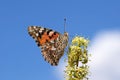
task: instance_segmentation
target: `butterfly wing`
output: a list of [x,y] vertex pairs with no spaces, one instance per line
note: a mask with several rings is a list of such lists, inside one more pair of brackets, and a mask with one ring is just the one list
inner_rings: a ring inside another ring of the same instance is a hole
[[52,65],[57,65],[59,61],[59,60],[64,53],[64,50],[67,45],[68,40],[68,36],[67,34],[63,35],[62,35],[59,33],[50,29],[45,28],[37,26],[30,26],[29,28],[28,26],[28,31],[30,35],[34,38],[37,44],[41,49],[42,54],[46,61],[50,63]]

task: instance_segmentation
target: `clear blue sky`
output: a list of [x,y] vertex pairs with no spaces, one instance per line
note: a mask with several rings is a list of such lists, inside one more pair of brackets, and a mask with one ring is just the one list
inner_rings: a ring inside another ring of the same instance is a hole
[[97,32],[101,30],[112,29],[119,29],[120,31],[120,1],[118,0],[66,0],[0,0],[0,37],[1,35],[0,44],[0,80],[61,80],[56,77],[53,73],[54,68],[57,68],[51,66],[46,62],[44,60],[42,56],[41,55],[40,50],[37,46],[34,40],[28,35],[27,28],[30,25],[37,25],[42,26],[53,29],[61,33],[64,33],[63,20],[66,16],[67,20],[67,25],[66,30],[72,37],[76,34],[79,34],[86,37],[89,37],[89,39],[92,39],[96,33]]

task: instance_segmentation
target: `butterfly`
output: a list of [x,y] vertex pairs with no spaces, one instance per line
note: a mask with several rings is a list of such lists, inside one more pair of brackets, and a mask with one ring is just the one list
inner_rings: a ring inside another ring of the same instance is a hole
[[57,66],[61,57],[63,56],[64,52],[65,49],[68,43],[68,34],[66,31],[64,34],[60,34],[60,33],[51,29],[46,28],[39,26],[30,26],[29,25],[28,30],[29,35],[33,37],[34,40],[35,38],[35,41],[37,44],[39,48],[40,46],[41,52],[45,60],[53,66]]

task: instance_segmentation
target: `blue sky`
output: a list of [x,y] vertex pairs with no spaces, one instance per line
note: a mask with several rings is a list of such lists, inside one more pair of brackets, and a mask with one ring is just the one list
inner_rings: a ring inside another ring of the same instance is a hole
[[97,32],[101,31],[112,30],[120,30],[120,1],[118,0],[66,0],[1,0],[0,3],[0,37],[1,35],[0,44],[1,44],[0,49],[0,80],[52,80],[62,80],[53,74],[55,73],[54,69],[58,67],[55,67],[51,66],[46,62],[44,60],[42,56],[41,55],[40,50],[37,46],[34,40],[28,35],[27,28],[30,25],[35,25],[47,27],[62,33],[64,32],[63,22],[65,22],[63,20],[66,16],[67,20],[67,24],[66,31],[70,34],[70,38],[77,34],[84,36],[92,40],[97,33]]

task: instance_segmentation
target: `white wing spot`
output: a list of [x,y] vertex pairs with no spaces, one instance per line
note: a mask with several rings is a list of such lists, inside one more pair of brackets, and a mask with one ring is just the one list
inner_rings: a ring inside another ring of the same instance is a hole
[[51,31],[49,34],[49,36],[53,36],[51,35],[55,32]]
[[41,28],[39,31],[39,33],[43,33],[42,32],[44,29],[45,28]]
[[37,32],[36,34],[37,38],[39,35]]
[[51,49],[52,50],[56,50],[56,49],[53,45]]
[[49,41],[52,43],[54,43],[54,40]]

